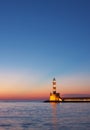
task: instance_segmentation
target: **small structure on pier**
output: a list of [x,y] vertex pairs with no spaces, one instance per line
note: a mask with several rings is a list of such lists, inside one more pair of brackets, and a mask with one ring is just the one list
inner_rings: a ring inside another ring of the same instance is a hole
[[58,101],[62,101],[61,96],[60,98],[60,93],[57,93],[56,90],[56,80],[57,79],[53,78],[53,83],[52,81],[53,87],[53,91],[54,92],[50,93],[50,97],[49,101],[54,101],[52,102]]

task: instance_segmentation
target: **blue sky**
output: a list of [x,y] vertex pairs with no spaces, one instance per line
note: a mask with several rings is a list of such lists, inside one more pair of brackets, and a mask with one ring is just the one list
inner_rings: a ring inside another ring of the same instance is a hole
[[[54,76],[57,78],[60,77],[76,76],[80,75],[80,82],[82,75],[85,75],[86,80],[90,75],[90,1],[88,0],[32,0],[1,0],[0,3],[0,70],[4,73],[15,73],[15,72],[23,74],[23,76],[25,72],[28,78],[28,72],[31,78],[34,74],[41,78],[39,78],[38,85],[40,85],[40,80],[43,84],[49,81],[49,83]],[[88,84],[90,91],[90,81]],[[83,80],[84,78],[82,78],[82,82]],[[60,82],[60,78],[58,81]]]

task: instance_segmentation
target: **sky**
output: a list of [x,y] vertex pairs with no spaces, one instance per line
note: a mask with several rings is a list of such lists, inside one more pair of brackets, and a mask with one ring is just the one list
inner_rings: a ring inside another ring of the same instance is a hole
[[55,76],[57,83],[57,90],[62,96],[69,95],[90,95],[90,0],[7,0],[0,0],[0,99],[40,99],[49,98],[49,94],[52,90],[52,80]]

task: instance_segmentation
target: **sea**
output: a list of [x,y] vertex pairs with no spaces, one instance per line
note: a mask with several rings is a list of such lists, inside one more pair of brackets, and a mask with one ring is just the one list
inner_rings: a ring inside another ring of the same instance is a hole
[[33,101],[35,102],[27,101],[6,101],[0,101],[0,130],[90,130],[90,103],[45,103],[41,101],[40,102]]

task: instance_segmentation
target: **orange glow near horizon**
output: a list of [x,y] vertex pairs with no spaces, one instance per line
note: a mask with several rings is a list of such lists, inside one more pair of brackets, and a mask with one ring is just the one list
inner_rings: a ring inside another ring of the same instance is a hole
[[[23,90],[23,91],[18,89],[17,92],[15,89],[13,90],[14,89],[10,90],[0,91],[0,99],[32,99],[30,100],[35,99],[46,99],[44,98],[48,99],[50,94],[51,91],[52,93],[52,86],[48,86],[48,87],[45,88],[45,87],[41,89],[42,88],[37,89],[36,86],[33,90],[32,87],[30,91],[30,89]],[[73,94],[80,95],[78,94],[82,95],[80,94],[85,94],[89,95],[90,93],[87,89],[86,91],[82,90],[83,91],[77,90],[75,91],[74,89],[70,90],[72,89],[63,89],[65,88],[64,85],[62,89],[58,89],[57,87],[57,92],[58,92],[62,95],[60,96],[64,95],[68,95],[72,94],[75,95]],[[78,88],[77,86],[76,88]]]
[[[14,74],[12,75],[0,75],[0,99],[33,99],[48,99],[50,94],[51,91],[52,93],[52,82],[51,80],[46,82],[41,82],[41,77],[34,77],[33,75],[33,78],[29,76],[24,75],[24,76],[18,74],[14,75]],[[68,95],[73,94],[80,95],[78,94],[90,95],[90,84],[89,77],[87,78],[79,76],[68,76],[66,77],[58,77],[56,80],[57,84],[56,85],[56,91],[60,93],[62,97],[62,95]]]
[[[15,93],[5,93],[7,94],[3,93],[0,93],[0,99],[46,99],[44,98],[48,99],[50,94],[50,92],[46,93],[45,94],[45,90],[43,93],[39,92],[35,93],[37,92],[29,93],[17,93],[19,94]],[[61,93],[60,94],[61,96],[68,95],[68,96],[71,95],[90,95],[90,93],[68,93],[70,92],[63,93],[59,91],[57,91]]]

